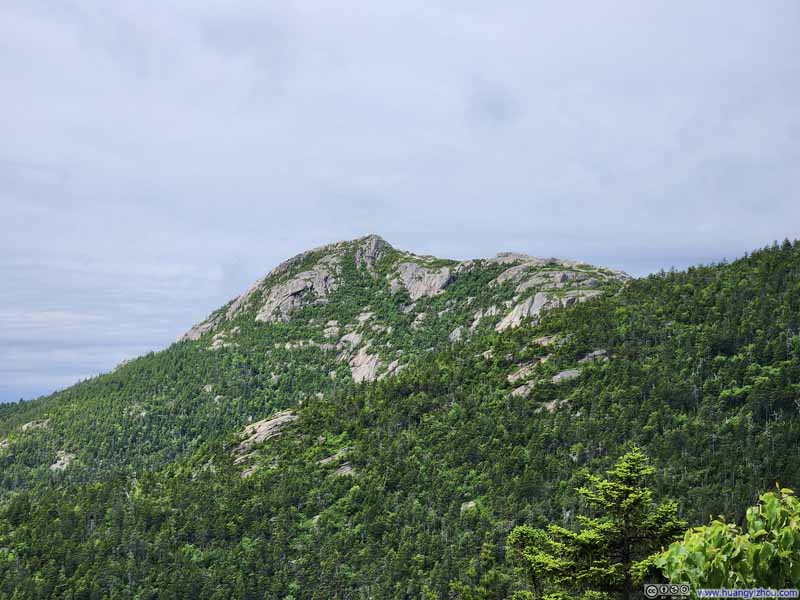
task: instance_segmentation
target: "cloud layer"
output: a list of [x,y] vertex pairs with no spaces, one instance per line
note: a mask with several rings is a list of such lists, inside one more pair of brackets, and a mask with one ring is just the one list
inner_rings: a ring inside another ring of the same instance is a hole
[[800,6],[795,2],[575,2],[547,3],[423,2],[109,2],[13,0],[0,7],[0,112],[0,278],[0,402],[43,393],[112,367],[120,360],[163,346],[287,256],[323,243],[376,231],[401,248],[459,258],[483,256],[506,250],[579,258],[638,273],[734,256],[800,231]]

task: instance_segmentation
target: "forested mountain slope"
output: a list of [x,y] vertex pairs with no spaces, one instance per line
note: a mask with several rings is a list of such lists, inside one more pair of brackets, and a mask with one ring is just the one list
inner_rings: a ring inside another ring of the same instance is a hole
[[505,559],[505,537],[516,524],[571,523],[579,504],[573,490],[587,470],[605,469],[633,441],[645,449],[657,467],[656,495],[679,499],[683,518],[697,523],[718,512],[736,516],[774,481],[796,488],[800,478],[800,243],[783,243],[733,262],[630,280],[622,274],[579,264],[511,255],[463,263],[407,255],[371,237],[318,250],[290,261],[187,334],[186,340],[63,392],[0,411],[2,507],[0,511],[0,597],[135,598],[503,598],[522,585],[524,577]]

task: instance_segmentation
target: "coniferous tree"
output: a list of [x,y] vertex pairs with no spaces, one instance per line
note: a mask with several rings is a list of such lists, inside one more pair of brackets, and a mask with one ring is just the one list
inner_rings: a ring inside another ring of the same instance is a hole
[[507,542],[521,560],[530,577],[535,593],[543,597],[559,598],[564,593],[579,594],[586,598],[633,598],[636,577],[650,561],[650,556],[675,538],[686,524],[677,517],[677,505],[673,500],[656,505],[651,490],[644,486],[644,480],[655,472],[641,448],[635,447],[619,459],[605,478],[589,474],[587,485],[576,490],[591,511],[593,516],[581,515],[577,517],[580,527],[575,531],[552,523],[545,531],[525,526],[515,527]]

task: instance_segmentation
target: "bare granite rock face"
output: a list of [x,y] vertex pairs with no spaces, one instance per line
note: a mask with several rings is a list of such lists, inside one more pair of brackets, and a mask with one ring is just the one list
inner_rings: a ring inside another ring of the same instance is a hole
[[198,340],[206,333],[213,330],[225,316],[221,313],[215,317],[200,323],[194,326],[187,332],[180,337],[177,341],[194,341]]
[[270,418],[253,423],[247,426],[243,431],[242,435],[245,439],[238,445],[236,452],[241,455],[248,451],[251,447],[279,435],[282,427],[298,418],[296,414],[290,410],[286,410],[272,415]]
[[464,327],[459,325],[449,334],[448,338],[450,342],[455,342],[459,341],[462,337],[464,332]]
[[582,302],[602,294],[597,290],[584,290],[580,289],[568,291],[561,297],[552,296],[546,292],[538,292],[533,296],[516,305],[509,314],[496,325],[496,331],[502,331],[519,326],[524,319],[530,317],[537,317],[541,312],[555,308],[570,306],[578,302]]
[[511,312],[498,323],[495,328],[498,332],[503,331],[509,328],[517,327],[525,318],[538,316],[541,311],[547,308],[558,305],[558,301],[552,299],[546,292],[538,292],[533,296],[525,300],[513,308]]
[[361,344],[362,340],[362,335],[356,332],[352,332],[342,336],[339,342],[338,347],[343,348],[348,346],[351,347],[356,347]]
[[365,268],[370,274],[375,275],[375,265],[381,257],[386,249],[391,247],[388,243],[379,236],[372,234],[360,240],[355,256],[355,260],[357,268]]
[[380,359],[376,356],[368,353],[369,343],[361,348],[357,354],[350,359],[351,374],[355,383],[360,383],[366,381],[374,381],[377,377],[380,366]]
[[316,298],[326,298],[330,292],[336,289],[337,281],[333,271],[338,260],[337,256],[329,255],[318,262],[312,269],[302,272],[285,282],[274,286],[270,289],[266,299],[256,315],[256,320],[266,322],[287,321],[291,313],[303,305],[309,292],[313,292]]
[[391,280],[390,287],[393,292],[399,290],[401,286],[408,290],[409,295],[412,301],[427,296],[433,296],[442,292],[453,280],[453,273],[449,267],[442,267],[438,269],[423,267],[414,262],[405,262],[398,265],[397,278]]

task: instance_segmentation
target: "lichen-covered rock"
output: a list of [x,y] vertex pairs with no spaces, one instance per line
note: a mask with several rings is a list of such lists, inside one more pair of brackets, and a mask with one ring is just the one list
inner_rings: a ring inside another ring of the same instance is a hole
[[407,290],[412,301],[428,296],[433,296],[442,292],[453,280],[453,273],[449,267],[442,267],[438,269],[423,267],[414,262],[404,262],[397,266],[397,277],[390,282],[391,291],[397,291],[403,287]]

